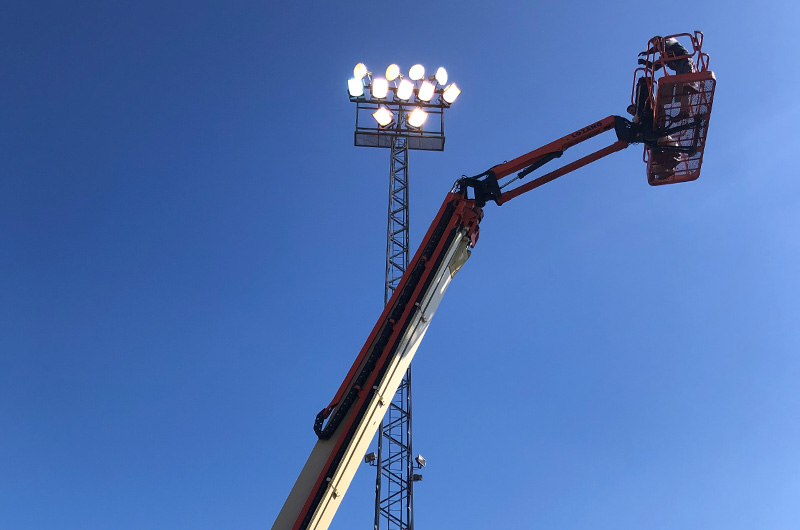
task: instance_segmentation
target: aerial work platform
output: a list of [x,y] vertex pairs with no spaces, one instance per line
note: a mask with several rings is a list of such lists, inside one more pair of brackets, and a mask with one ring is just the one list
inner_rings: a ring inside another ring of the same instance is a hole
[[[332,400],[315,417],[313,427],[318,439],[275,521],[271,530],[327,530],[361,462],[371,462],[364,456],[384,416],[451,281],[469,257],[478,240],[485,207],[491,200],[498,206],[634,144],[643,144],[648,180],[652,186],[696,180],[700,174],[716,80],[708,65],[708,56],[701,51],[702,32],[650,39],[634,76],[632,103],[628,108],[632,121],[617,115],[607,116],[513,159],[507,159],[474,176],[460,176],[448,194],[398,284]],[[615,137],[608,145],[540,175],[540,170],[562,158],[568,150],[588,140],[613,132]],[[680,44],[676,37],[691,40],[692,51]],[[516,244],[526,245],[524,234],[515,239]]]
[[[634,85],[632,100],[634,104],[642,107],[642,121],[652,123],[653,137],[651,142],[645,142],[644,159],[647,164],[648,182],[652,185],[670,184],[695,180],[699,177],[702,162],[716,82],[714,74],[708,67],[708,55],[702,52],[703,34],[696,30],[693,34],[684,33],[663,37],[655,37],[649,41],[643,67],[636,70],[635,77],[641,80]],[[686,49],[687,54],[676,54],[668,45],[669,40],[678,38],[691,43],[691,49]],[[642,79],[647,85],[647,101],[637,103],[637,90]]]

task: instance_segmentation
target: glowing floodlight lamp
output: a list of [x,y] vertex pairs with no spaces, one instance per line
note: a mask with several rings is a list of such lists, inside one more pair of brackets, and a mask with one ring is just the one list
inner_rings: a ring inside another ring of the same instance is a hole
[[421,128],[428,116],[428,114],[420,108],[415,108],[408,116],[408,125],[415,128]]
[[348,80],[348,91],[351,97],[361,97],[364,93],[362,80],[357,78],[353,78]]
[[380,106],[372,115],[381,127],[385,127],[390,124],[393,120],[393,114],[388,108],[384,106]]
[[436,72],[435,79],[440,86],[444,86],[447,84],[448,76],[446,69],[442,67],[439,67]]
[[383,78],[375,78],[373,81],[372,88],[371,92],[373,97],[380,99],[386,98],[388,91],[388,81]]
[[354,76],[357,80],[361,80],[368,72],[366,67],[364,63],[358,63],[354,68]]
[[393,81],[400,76],[400,67],[396,64],[392,64],[387,67],[386,72],[386,79],[389,81]]
[[410,99],[411,95],[413,94],[414,84],[410,81],[404,78],[400,83],[397,90],[397,97],[402,100],[406,100]]
[[446,88],[443,93],[443,100],[449,104],[452,104],[457,98],[460,95],[461,91],[454,82]]
[[428,81],[423,81],[420,87],[418,94],[418,98],[422,101],[429,102],[434,94],[435,88],[433,84]]
[[412,66],[409,72],[409,78],[415,81],[422,79],[424,76],[425,71],[424,67],[420,64],[415,64],[417,65]]

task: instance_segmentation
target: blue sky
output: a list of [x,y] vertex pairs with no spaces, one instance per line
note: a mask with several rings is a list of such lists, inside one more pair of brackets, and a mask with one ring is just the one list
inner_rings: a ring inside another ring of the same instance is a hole
[[[333,395],[381,309],[389,153],[352,146],[354,109],[346,97],[346,80],[359,60],[379,71],[390,63],[445,66],[464,92],[447,115],[445,152],[410,154],[412,245],[418,240],[455,179],[517,156],[610,114],[625,113],[638,54],[652,35],[703,29],[718,84],[702,175],[695,183],[656,188],[647,185],[640,147],[629,148],[502,207],[488,206],[478,247],[453,283],[414,362],[414,446],[429,462],[416,494],[416,528],[723,529],[796,529],[800,523],[799,265],[800,194],[793,137],[800,110],[794,96],[796,3],[703,2],[666,8],[615,1],[562,3],[444,2],[433,4],[211,2],[11,2],[0,26],[0,530],[269,528],[314,443],[313,417]],[[331,529],[371,528],[374,471],[361,469]]]

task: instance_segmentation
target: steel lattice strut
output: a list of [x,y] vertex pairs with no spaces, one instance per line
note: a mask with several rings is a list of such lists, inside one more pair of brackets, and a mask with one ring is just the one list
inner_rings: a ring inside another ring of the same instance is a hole
[[408,156],[407,139],[403,137],[395,137],[392,144],[391,157],[389,197],[387,236],[386,274],[384,304],[388,302],[407,267],[409,256],[409,213],[408,190]]
[[[411,372],[409,368],[381,424],[378,441],[375,514],[374,530],[413,530],[413,476],[411,422]],[[408,145],[405,137],[397,136],[392,138],[387,236],[386,273],[384,304],[388,302],[407,267],[409,259]]]

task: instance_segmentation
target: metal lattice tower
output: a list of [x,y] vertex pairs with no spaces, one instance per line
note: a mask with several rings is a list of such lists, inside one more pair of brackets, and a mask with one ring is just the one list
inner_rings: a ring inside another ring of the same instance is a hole
[[[374,530],[413,530],[413,474],[411,420],[411,371],[409,367],[400,386],[397,391],[381,424],[378,437],[378,447]],[[388,302],[408,266],[409,258],[408,141],[403,135],[392,138],[387,236],[386,271],[384,305]]]
[[402,136],[397,136],[392,140],[389,192],[387,237],[386,271],[384,305],[388,302],[406,269],[409,261],[409,223],[408,178],[408,154],[407,139]]
[[[354,145],[365,147],[390,148],[391,154],[384,304],[388,302],[399,283],[409,263],[408,150],[442,151],[444,147],[444,113],[461,93],[455,83],[447,84],[447,72],[440,67],[434,75],[424,78],[424,70],[420,64],[412,67],[422,71],[413,76],[409,70],[408,79],[399,74],[399,67],[392,65],[387,69],[386,79],[374,77],[362,62],[354,68],[354,78],[348,81],[349,100],[356,104]],[[364,460],[377,467],[374,530],[413,530],[413,482],[422,478],[413,472],[426,464],[421,456],[412,460],[411,389],[411,371],[409,367],[380,426],[377,455],[370,453]]]

